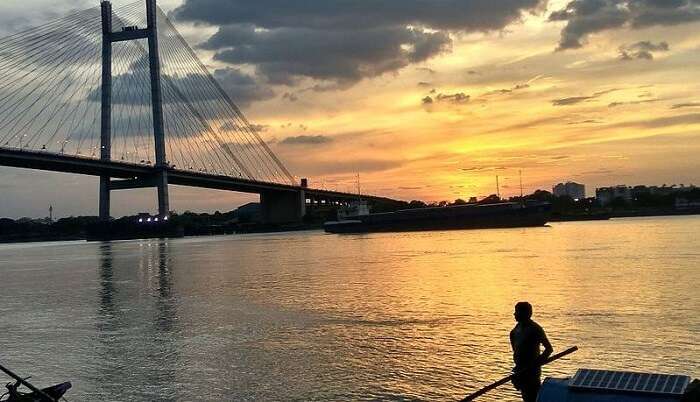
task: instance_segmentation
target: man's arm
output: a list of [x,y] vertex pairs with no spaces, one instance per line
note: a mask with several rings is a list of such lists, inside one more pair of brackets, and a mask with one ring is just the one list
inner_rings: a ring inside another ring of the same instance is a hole
[[544,351],[540,354],[539,359],[540,363],[544,362],[552,353],[553,352],[553,348],[545,333],[543,329],[541,331],[541,343],[544,348]]

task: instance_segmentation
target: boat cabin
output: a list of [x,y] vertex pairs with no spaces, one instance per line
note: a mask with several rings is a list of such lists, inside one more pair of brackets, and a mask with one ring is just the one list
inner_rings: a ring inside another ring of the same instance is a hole
[[560,379],[548,377],[544,381],[538,397],[538,402],[700,402],[700,384],[699,380],[691,381],[690,376],[603,370],[579,369],[573,377]]

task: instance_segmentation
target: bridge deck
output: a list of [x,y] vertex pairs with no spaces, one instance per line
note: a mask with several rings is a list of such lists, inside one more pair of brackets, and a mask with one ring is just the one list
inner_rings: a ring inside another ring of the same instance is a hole
[[[151,165],[136,164],[118,161],[105,161],[88,157],[64,155],[38,151],[0,148],[0,166],[34,169],[94,176],[108,175],[113,178],[124,179],[131,179],[151,176],[159,170]],[[348,193],[281,184],[258,181],[207,173],[168,168],[168,184],[258,194],[268,191],[297,191],[304,190],[308,196],[313,196],[339,200],[357,199],[357,194]],[[385,202],[397,202],[388,198],[362,195],[363,199]]]

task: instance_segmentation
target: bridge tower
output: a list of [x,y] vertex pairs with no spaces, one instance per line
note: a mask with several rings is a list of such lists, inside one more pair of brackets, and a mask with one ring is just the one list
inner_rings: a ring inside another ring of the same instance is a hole
[[146,7],[147,27],[140,29],[124,29],[120,32],[112,32],[112,6],[110,0],[103,0],[101,4],[102,32],[102,80],[101,103],[101,149],[100,156],[101,160],[111,160],[111,121],[112,99],[112,44],[118,42],[143,39],[147,39],[151,90],[151,98],[155,151],[155,164],[156,172],[152,177],[129,180],[112,181],[111,176],[100,176],[100,185],[99,212],[101,220],[105,221],[110,219],[110,194],[111,190],[150,187],[156,187],[158,195],[158,212],[160,217],[167,217],[169,213],[169,201],[168,190],[167,163],[165,151],[165,139],[163,118],[160,61],[158,46],[157,17],[156,0],[146,0]]

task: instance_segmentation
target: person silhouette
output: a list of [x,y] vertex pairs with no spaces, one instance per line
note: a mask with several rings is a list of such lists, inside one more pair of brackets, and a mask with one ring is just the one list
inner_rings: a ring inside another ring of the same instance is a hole
[[[515,306],[514,317],[517,323],[510,333],[510,342],[513,350],[514,370],[516,374],[513,378],[513,384],[521,393],[524,402],[536,402],[541,383],[541,365],[552,353],[553,349],[542,327],[532,320],[532,305],[527,302],[518,302]],[[540,345],[545,349],[541,353]]]

